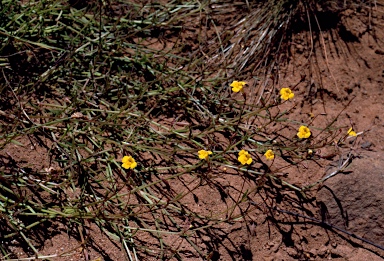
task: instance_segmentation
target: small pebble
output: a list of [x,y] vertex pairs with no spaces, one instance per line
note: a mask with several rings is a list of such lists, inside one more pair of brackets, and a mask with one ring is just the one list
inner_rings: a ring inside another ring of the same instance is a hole
[[287,254],[292,257],[296,257],[298,254],[297,250],[294,248],[288,247],[286,250]]
[[374,144],[370,143],[372,142],[366,141],[361,144],[361,148],[369,150],[367,149],[371,149],[369,148]]

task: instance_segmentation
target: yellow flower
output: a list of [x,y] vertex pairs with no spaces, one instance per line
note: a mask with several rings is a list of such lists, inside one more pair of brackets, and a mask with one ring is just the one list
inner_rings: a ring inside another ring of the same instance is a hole
[[354,131],[353,130],[352,126],[348,131],[349,132],[347,132],[349,136],[357,136],[357,133]]
[[281,99],[286,100],[288,100],[294,98],[294,94],[291,90],[290,88],[282,88],[280,91],[281,97],[280,95]]
[[297,134],[298,137],[301,138],[309,138],[311,134],[310,129],[308,127],[304,126],[300,126],[299,131]]
[[131,156],[124,156],[122,160],[122,167],[126,169],[134,169],[137,165],[137,164],[133,157]]
[[252,163],[252,160],[251,155],[248,154],[250,153],[244,150],[241,150],[239,153],[238,161],[243,165],[248,164],[248,165]]
[[275,155],[274,156],[274,152],[271,150],[267,150],[265,154],[263,155],[265,156],[267,160],[273,160]]
[[247,82],[242,81],[233,81],[231,85],[230,86],[232,87],[232,91],[235,92],[237,92],[242,91],[243,87],[246,83]]
[[212,152],[213,151],[200,150],[199,152],[198,150],[198,155],[200,159],[204,159],[207,160],[210,154],[211,156]]

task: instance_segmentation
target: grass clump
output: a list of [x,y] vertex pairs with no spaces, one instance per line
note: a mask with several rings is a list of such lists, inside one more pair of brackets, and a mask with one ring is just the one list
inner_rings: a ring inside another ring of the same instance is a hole
[[[248,214],[242,208],[249,200],[256,201],[257,193],[266,184],[302,194],[319,180],[306,187],[293,184],[283,176],[284,170],[314,160],[321,160],[321,155],[315,153],[321,148],[342,144],[346,138],[332,122],[324,126],[317,126],[314,117],[303,121],[289,117],[296,105],[291,88],[287,99],[278,95],[281,88],[256,83],[271,72],[279,60],[268,61],[270,49],[279,52],[280,45],[277,36],[282,34],[296,10],[290,1],[267,1],[266,8],[256,9],[248,5],[222,1],[216,3],[171,1],[166,4],[117,1],[111,5],[93,2],[83,7],[60,1],[2,1],[0,35],[1,83],[0,128],[1,166],[0,205],[2,238],[9,243],[0,246],[4,257],[17,258],[9,246],[15,238],[28,256],[40,256],[41,238],[35,234],[59,223],[63,223],[68,232],[77,235],[85,254],[91,238],[89,227],[94,223],[111,241],[118,242],[130,261],[149,255],[159,259],[183,258],[179,241],[188,243],[193,254],[205,258],[208,250],[191,240],[211,233],[218,224],[239,221]],[[220,211],[200,211],[190,206],[192,197],[206,184],[217,189],[228,206]],[[216,175],[236,178],[243,183],[234,195],[223,193],[215,180]],[[216,23],[215,17],[224,14],[233,17],[235,34],[227,35],[230,29]],[[233,93],[230,86],[234,80],[244,84]],[[39,152],[39,157],[21,159],[32,150]],[[249,72],[260,72],[252,78]],[[246,15],[237,15],[240,8]],[[72,254],[62,253],[49,258]],[[191,42],[196,35],[198,43]]]

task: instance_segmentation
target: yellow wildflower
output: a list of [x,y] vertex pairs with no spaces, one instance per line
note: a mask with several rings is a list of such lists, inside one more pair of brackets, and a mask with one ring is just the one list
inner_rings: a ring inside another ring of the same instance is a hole
[[133,157],[131,156],[124,156],[122,160],[122,167],[126,169],[134,169],[137,165],[137,164]]
[[243,165],[248,164],[249,166],[252,162],[252,160],[251,155],[248,154],[250,153],[244,150],[241,150],[239,153],[238,161]]
[[273,160],[275,155],[273,151],[269,149],[269,150],[266,151],[264,155],[265,156],[267,160]]
[[230,86],[232,87],[232,91],[235,92],[237,92],[242,91],[243,87],[246,83],[247,82],[242,81],[233,81],[231,85]]
[[311,132],[309,128],[305,126],[300,126],[299,130],[297,134],[298,137],[301,138],[309,138],[311,134]]
[[281,99],[286,100],[288,100],[294,98],[294,94],[291,90],[290,88],[282,88],[280,91],[281,97],[280,95]]
[[347,132],[349,136],[354,136],[352,137],[357,136],[357,134],[355,131],[354,132],[352,127],[347,131],[349,132]]
[[200,159],[204,159],[207,160],[210,154],[211,156],[212,152],[213,151],[200,150],[199,152],[198,150],[198,155]]

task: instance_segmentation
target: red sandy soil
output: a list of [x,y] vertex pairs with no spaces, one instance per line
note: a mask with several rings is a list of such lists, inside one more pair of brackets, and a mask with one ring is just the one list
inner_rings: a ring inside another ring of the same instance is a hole
[[[203,214],[219,213],[235,202],[248,189],[255,188],[255,184],[264,184],[261,189],[251,191],[247,200],[234,210],[234,214],[247,210],[246,217],[235,222],[218,224],[204,231],[197,231],[190,239],[203,250],[207,260],[384,260],[384,251],[357,238],[320,224],[317,220],[325,221],[384,247],[383,207],[382,190],[384,186],[384,167],[381,162],[384,154],[383,104],[384,48],[384,6],[377,5],[369,19],[367,13],[345,10],[338,25],[344,26],[348,36],[341,34],[338,27],[322,31],[314,40],[315,48],[308,46],[308,32],[300,32],[293,36],[290,50],[292,58],[289,64],[279,72],[279,86],[293,88],[304,75],[306,79],[295,87],[295,100],[286,105],[295,108],[288,117],[305,122],[313,121],[312,125],[324,126],[341,112],[337,124],[346,132],[350,126],[360,135],[355,139],[349,139],[343,148],[335,148],[334,155],[319,159],[317,163],[294,167],[284,170],[284,180],[300,186],[308,185],[325,176],[339,160],[350,152],[356,157],[348,170],[355,176],[340,174],[324,183],[331,190],[317,189],[311,191],[306,201],[279,184],[272,185],[270,181],[255,178],[253,182],[223,168],[216,170],[217,174],[206,180],[182,201],[191,209]],[[68,236],[63,226],[58,224],[48,230],[52,233],[44,242],[39,254],[52,255],[70,251],[70,256],[52,260],[126,260],[118,242],[114,243],[100,233],[96,226],[90,225],[87,249],[80,248],[80,239]],[[36,169],[49,168],[49,162],[39,160],[48,152],[38,147],[31,147],[29,151],[10,144],[5,151],[13,156],[18,155],[27,162],[36,162]],[[189,244],[179,237],[165,236],[163,240],[183,254],[183,260],[203,260]],[[327,191],[333,190],[344,210],[344,215],[339,215],[340,205],[332,203],[333,198]],[[188,183],[188,177],[174,183],[175,190],[186,191],[182,182]],[[252,81],[250,76],[248,89],[256,88],[258,83]],[[199,220],[183,220],[192,225],[191,232]],[[15,255],[22,256],[23,251],[15,247]],[[156,257],[141,257],[141,260],[157,260]],[[145,233],[137,235],[142,240],[148,240]],[[170,251],[164,255],[175,261]],[[360,192],[371,193],[365,198]],[[333,151],[322,151],[322,156]],[[310,217],[316,220],[306,219],[302,216]],[[198,184],[188,184],[190,188]],[[369,202],[374,199],[376,205]],[[366,173],[367,168],[371,176]]]

